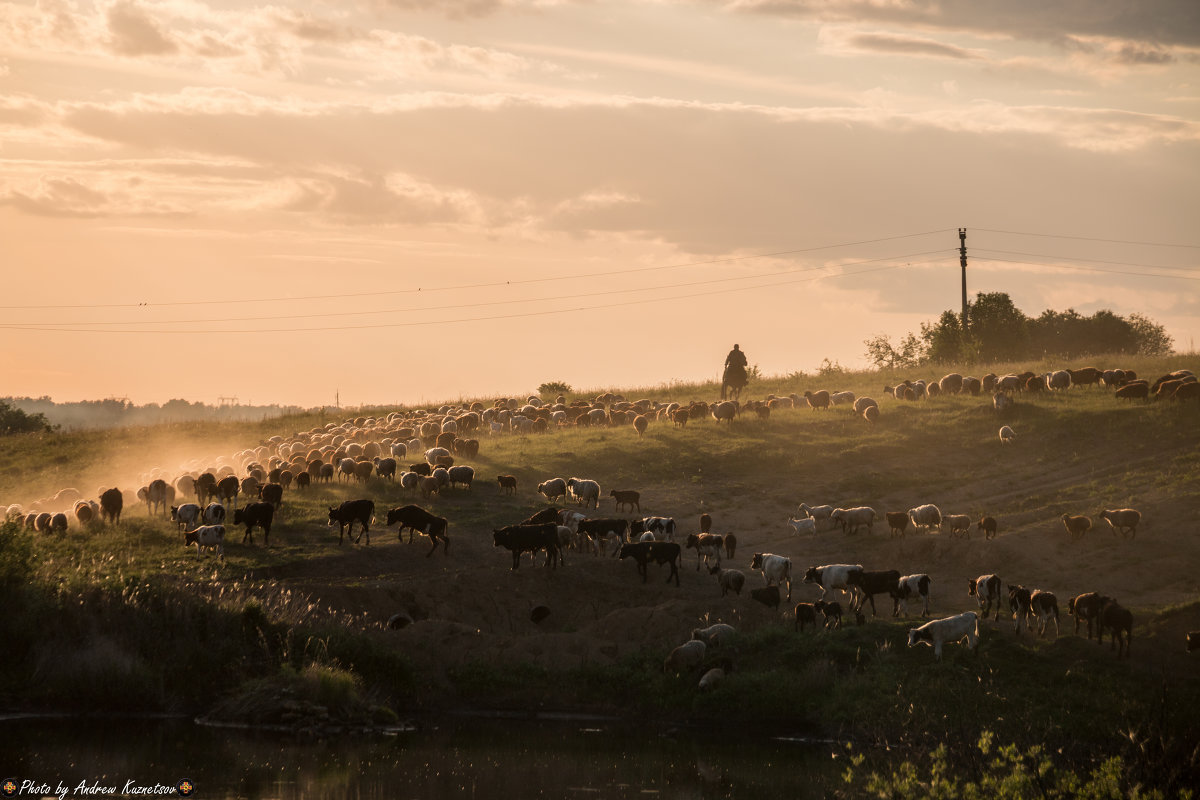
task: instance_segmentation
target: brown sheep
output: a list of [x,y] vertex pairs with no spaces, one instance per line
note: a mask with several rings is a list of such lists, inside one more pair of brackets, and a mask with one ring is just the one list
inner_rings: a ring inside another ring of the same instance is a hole
[[727,558],[732,559],[735,557],[737,542],[736,536],[732,533],[728,533],[724,535],[724,542]]
[[678,408],[670,415],[675,427],[686,427],[690,414],[689,410],[685,408]]
[[1098,644],[1102,644],[1103,635],[1105,630],[1109,631],[1111,640],[1110,649],[1116,649],[1118,659],[1129,656],[1132,636],[1132,615],[1130,611],[1121,606],[1113,599],[1109,599],[1101,605],[1100,620]]
[[497,479],[500,489],[506,491],[507,494],[512,495],[516,489],[518,482],[516,476],[506,475],[501,475],[497,477]]
[[1080,539],[1090,530],[1092,523],[1091,519],[1085,516],[1073,516],[1064,513],[1061,518],[1072,540]]
[[991,539],[995,537],[997,533],[997,523],[994,517],[988,516],[982,516],[978,522],[977,529],[984,531],[985,539]]
[[432,494],[439,493],[441,484],[438,478],[432,476],[422,477],[419,486],[422,495],[427,498]]
[[879,408],[876,406],[869,406],[863,410],[862,415],[867,422],[872,425],[879,419]]
[[1182,401],[1187,400],[1200,400],[1200,383],[1194,381],[1186,382],[1177,387],[1169,399]]
[[1149,400],[1149,384],[1145,381],[1133,381],[1120,386],[1113,395],[1117,398],[1131,400],[1138,399]]
[[610,491],[610,496],[614,498],[616,503],[616,511],[621,511],[623,506],[629,506],[631,510],[636,509],[640,514],[640,492],[633,490],[616,490],[614,489]]
[[828,409],[830,406],[830,393],[824,389],[816,392],[809,391],[805,391],[804,394],[810,408],[814,409]]
[[910,522],[907,512],[888,512],[884,513],[893,536],[898,535],[902,536],[906,534],[906,530]]
[[644,434],[648,426],[649,422],[648,418],[644,415],[639,415],[634,418],[633,423],[634,428],[640,438]]

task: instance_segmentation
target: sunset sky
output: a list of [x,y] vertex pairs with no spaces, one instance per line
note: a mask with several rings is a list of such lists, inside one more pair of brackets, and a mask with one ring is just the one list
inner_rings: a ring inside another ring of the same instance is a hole
[[1200,339],[1200,4],[1194,0],[661,0],[351,0],[263,4],[198,0],[8,0],[0,5],[0,395],[49,395],[61,401],[125,395],[137,403],[236,396],[244,403],[385,404],[528,392],[550,379],[589,389],[714,378],[734,341],[764,373],[812,372],[826,356],[850,367],[865,367],[863,339],[883,332],[897,337],[959,304],[958,227],[968,228],[970,292],[1005,291],[1031,316],[1047,308],[1144,313],[1165,325],[1181,351]]

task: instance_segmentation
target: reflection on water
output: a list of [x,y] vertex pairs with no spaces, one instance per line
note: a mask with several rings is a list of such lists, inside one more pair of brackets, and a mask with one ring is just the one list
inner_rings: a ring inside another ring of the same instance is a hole
[[832,745],[808,745],[760,737],[735,729],[652,730],[627,723],[541,722],[452,718],[423,723],[418,730],[393,736],[352,736],[311,743],[284,735],[199,727],[188,721],[23,719],[0,721],[0,778],[76,787],[82,781],[122,787],[129,779],[142,786],[192,781],[198,798],[406,800],[435,800],[455,798],[699,798],[824,797],[846,761],[831,758]]

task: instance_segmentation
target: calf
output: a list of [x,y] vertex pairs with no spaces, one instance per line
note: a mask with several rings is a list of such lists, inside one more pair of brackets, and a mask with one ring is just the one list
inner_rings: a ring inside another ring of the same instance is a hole
[[986,574],[970,580],[968,592],[968,596],[976,596],[982,611],[982,617],[986,619],[994,602],[996,611],[994,621],[998,621],[1000,610],[1000,602],[1001,580],[996,574]]
[[700,534],[688,534],[686,547],[697,551],[697,571],[699,571],[702,559],[707,568],[710,558],[715,558],[717,567],[721,565],[721,557],[724,546],[723,536],[704,533]]
[[202,512],[201,508],[197,504],[191,503],[186,503],[176,507],[171,507],[171,517],[179,526],[183,530],[198,526]]
[[226,509],[220,503],[212,502],[205,507],[202,513],[202,521],[206,524],[223,524],[226,517]]
[[977,648],[979,637],[978,617],[976,613],[968,611],[961,614],[929,622],[909,631],[908,642],[909,648],[918,644],[930,645],[934,647],[936,661],[941,661],[943,644],[947,642],[958,643],[965,639],[968,647],[978,653]]
[[904,615],[907,616],[907,604],[909,600],[918,597],[923,599],[922,617],[927,617],[929,613],[929,589],[932,579],[926,574],[916,574],[901,577],[895,590],[892,595],[894,601],[893,616],[898,616],[901,612],[902,605]]
[[632,490],[614,490],[610,490],[610,496],[616,499],[616,511],[621,511],[624,506],[628,506],[631,511],[636,510],[640,514],[640,492]]
[[353,543],[357,544],[361,539],[363,534],[367,534],[367,542],[369,546],[369,526],[374,517],[374,502],[369,499],[359,499],[342,502],[337,508],[329,507],[329,526],[332,527],[335,523],[339,524],[339,546],[343,543],[345,535],[348,531],[352,534],[353,525],[356,521],[360,523],[362,530]]
[[787,585],[787,600],[791,601],[791,560],[785,557],[768,553],[754,553],[752,560],[751,568],[760,570],[768,585],[782,585],[785,581]]
[[840,603],[835,601],[829,601],[819,600],[813,603],[813,610],[819,612],[824,616],[824,626],[826,629],[837,628],[841,628],[842,624],[842,608]]
[[512,570],[519,569],[520,554],[527,551],[533,554],[543,549],[547,552],[544,566],[557,568],[558,542],[557,525],[552,522],[532,525],[513,525],[498,529],[493,529],[494,547],[504,547],[511,551],[513,562]]
[[416,505],[406,505],[388,511],[386,522],[387,527],[399,523],[398,539],[402,539],[402,532],[407,527],[410,531],[409,545],[413,543],[415,533],[420,533],[429,537],[433,544],[426,557],[431,556],[441,542],[443,549],[443,553],[448,555],[448,522],[446,518],[439,517]]
[[804,576],[804,582],[818,584],[822,590],[821,597],[823,598],[831,589],[838,589],[851,594],[851,603],[852,607],[857,595],[850,585],[850,576],[856,573],[862,573],[863,569],[862,565],[849,565],[841,564],[809,567]]
[[1038,635],[1043,637],[1049,619],[1053,619],[1055,626],[1055,637],[1059,636],[1059,612],[1056,597],[1052,592],[1040,590],[1034,590],[1030,596],[1030,607],[1033,614],[1038,618],[1039,624]]
[[898,570],[873,571],[851,571],[847,577],[847,585],[857,596],[857,601],[851,603],[851,610],[857,612],[861,611],[867,601],[871,603],[873,616],[877,616],[876,610],[873,598],[875,594],[887,594],[894,597],[898,590],[899,581],[901,576]]
[[225,527],[221,525],[205,525],[197,528],[192,531],[185,533],[185,547],[195,544],[197,548],[197,557],[200,558],[202,548],[213,548],[218,558],[223,561],[224,557],[223,543],[225,534]]
[[665,517],[647,517],[630,522],[629,536],[630,540],[647,532],[652,534],[655,541],[672,541],[676,530],[676,523],[673,518]]
[[643,577],[643,583],[647,582],[647,565],[650,560],[654,560],[660,567],[665,563],[670,564],[670,572],[667,578],[668,584],[673,577],[679,587],[679,574],[678,569],[681,558],[681,548],[677,543],[669,542],[636,542],[622,545],[619,552],[619,559],[630,557],[636,561],[639,574]]
[[1094,625],[1098,636],[1101,607],[1112,599],[1091,591],[1075,596],[1068,601],[1068,614],[1075,617],[1075,634],[1078,634],[1081,620],[1086,622],[1088,640],[1092,638]]
[[275,506],[268,502],[258,502],[248,504],[243,508],[234,510],[233,525],[244,524],[246,529],[242,542],[253,544],[252,529],[257,526],[262,528],[264,533],[264,546],[269,546],[269,535],[275,509]]
[[1110,649],[1117,649],[1118,660],[1123,655],[1128,658],[1132,636],[1132,616],[1131,612],[1118,604],[1116,600],[1108,599],[1101,608],[1098,644],[1102,644],[1103,635],[1105,630],[1109,631],[1111,640]]
[[810,624],[816,627],[815,606],[811,603],[800,603],[795,606],[794,631],[804,632],[806,626]]

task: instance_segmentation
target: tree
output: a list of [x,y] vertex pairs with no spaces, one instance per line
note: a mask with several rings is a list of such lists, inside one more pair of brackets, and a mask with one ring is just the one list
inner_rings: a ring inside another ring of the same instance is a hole
[[538,395],[561,394],[567,394],[573,391],[572,387],[565,382],[559,381],[549,381],[538,386]]
[[921,337],[928,360],[937,363],[960,361],[964,352],[960,315],[948,310],[943,312],[937,324],[921,323]]
[[38,432],[50,432],[53,428],[42,413],[29,414],[11,405],[5,401],[0,401],[0,436],[4,436],[21,433]]
[[878,368],[908,368],[917,366],[924,361],[925,353],[925,345],[910,331],[900,342],[898,346],[892,344],[890,336],[882,333],[863,342],[867,347],[866,357]]
[[1014,305],[1007,292],[979,293],[969,308],[969,334],[979,358],[985,361],[1011,360],[1025,356],[1028,350],[1028,318]]
[[1129,316],[1128,321],[1133,333],[1137,354],[1155,356],[1168,354],[1172,352],[1173,340],[1166,332],[1162,325],[1156,323],[1139,313],[1134,313]]

